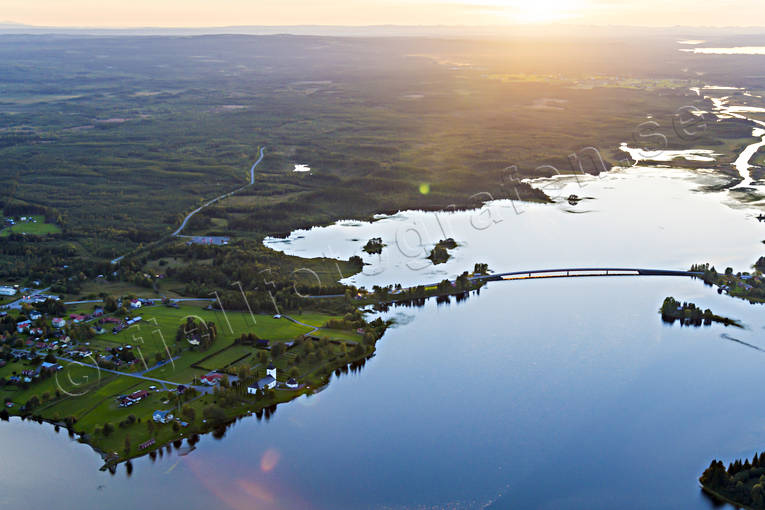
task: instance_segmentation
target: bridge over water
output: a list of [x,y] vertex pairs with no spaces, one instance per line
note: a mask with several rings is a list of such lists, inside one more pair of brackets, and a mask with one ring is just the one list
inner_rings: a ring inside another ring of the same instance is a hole
[[[662,276],[685,277],[703,277],[703,272],[696,272],[664,269],[596,267],[592,268],[573,268],[543,269],[520,271],[498,273],[486,275],[469,276],[469,280],[486,282],[491,281],[538,279],[547,278],[607,277],[626,276]],[[321,295],[305,296],[312,299],[340,298],[345,295]],[[392,291],[392,297],[403,293],[408,289],[401,289]],[[439,284],[435,282],[424,287],[434,287]],[[452,279],[452,285],[457,283]]]
[[471,279],[488,281],[529,279],[542,278],[558,278],[591,277],[630,276],[672,276],[695,277],[703,276],[703,273],[699,272],[660,269],[630,268],[593,267],[591,268],[569,268],[547,269],[530,270],[499,273],[489,275],[475,276]]

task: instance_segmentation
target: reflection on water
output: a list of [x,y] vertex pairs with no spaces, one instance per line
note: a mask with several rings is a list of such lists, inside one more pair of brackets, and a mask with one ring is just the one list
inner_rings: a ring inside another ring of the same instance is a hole
[[[748,268],[757,258],[761,250],[762,227],[755,219],[757,209],[748,209],[733,201],[727,191],[707,192],[701,191],[726,185],[731,181],[712,172],[635,166],[594,176],[573,176],[534,180],[534,184],[557,199],[554,206],[506,201],[491,202],[478,211],[440,212],[406,211],[371,222],[346,221],[331,226],[293,232],[286,240],[270,238],[265,241],[268,246],[289,254],[310,257],[325,255],[345,259],[359,254],[367,264],[362,273],[345,279],[349,283],[367,287],[397,283],[408,285],[437,282],[446,277],[454,277],[478,262],[487,262],[492,270],[505,271],[568,267],[632,267],[685,269],[700,261],[708,261],[719,267]],[[448,263],[435,266],[426,258],[434,244],[445,237],[453,237],[459,244]],[[381,237],[386,245],[381,255],[368,255],[361,248],[371,237]],[[566,199],[573,194],[591,198],[572,205]],[[726,239],[723,244],[712,240]]]
[[[720,336],[730,330],[716,324],[702,329],[665,326],[657,310],[668,294],[743,320],[749,327],[730,336],[763,349],[763,309],[722,295],[697,281],[659,276],[493,282],[468,300],[439,304],[432,300],[417,308],[392,308],[385,316],[399,316],[404,309],[410,323],[390,329],[363,370],[335,376],[324,392],[280,407],[269,421],[248,417],[229,425],[222,441],[209,435],[199,438],[195,452],[185,456],[174,447],[155,457],[134,460],[130,478],[122,467],[113,475],[97,471],[101,461],[85,446],[69,440],[47,425],[3,423],[3,449],[17,461],[0,468],[0,485],[5,503],[38,507],[55,501],[56,508],[130,508],[164,494],[166,508],[297,509],[414,508],[423,507],[488,508],[711,508],[709,501],[700,493],[696,479],[712,457],[742,457],[762,448],[765,414],[756,407],[765,354]],[[61,466],[46,478],[46,491],[33,490],[36,473],[49,472],[51,466]],[[726,414],[716,412],[724,402]]]
[[735,55],[765,55],[765,47],[759,46],[745,46],[741,47],[700,47],[689,49],[679,49],[679,51],[701,54]]

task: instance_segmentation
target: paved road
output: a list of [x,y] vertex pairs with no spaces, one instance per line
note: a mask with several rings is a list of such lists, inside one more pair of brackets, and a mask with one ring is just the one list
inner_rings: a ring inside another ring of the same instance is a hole
[[180,226],[171,236],[177,237],[186,226],[188,222],[194,215],[207,207],[240,191],[254,184],[255,180],[254,173],[257,166],[262,160],[264,157],[264,153],[265,147],[260,147],[260,155],[258,159],[251,168],[251,178],[249,183],[241,187],[213,199],[207,202],[187,215]]
[[[171,303],[189,302],[199,301],[206,302],[214,302],[216,298],[175,298],[170,300]],[[64,302],[65,305],[88,304],[103,303],[102,299],[97,300],[90,300],[76,301]],[[153,297],[149,298],[138,298],[141,299],[156,301],[159,298]]]
[[312,331],[311,331],[305,334],[312,334],[320,329],[321,328],[317,327],[303,323],[291,317],[286,315],[282,315],[282,317],[296,324],[301,325],[305,327],[312,328]]
[[[100,371],[122,376],[129,377],[160,384],[164,387],[171,386],[177,386],[186,383],[181,383],[140,375],[144,373],[144,371],[138,374],[134,373],[121,372],[116,370],[103,368],[97,365],[59,356],[57,359],[87,367]],[[212,392],[212,387],[206,386],[190,386],[203,393],[208,393]],[[157,367],[152,367],[152,369]]]
[[[171,234],[171,237],[178,237],[185,227],[190,219],[196,214],[207,207],[221,200],[231,196],[240,191],[254,184],[255,180],[255,168],[260,164],[264,157],[265,146],[259,149],[259,157],[252,166],[250,170],[250,182],[247,184],[211,200],[189,213],[184,219],[182,223],[176,231]],[[112,260],[110,264],[115,265],[125,258],[125,254]]]
[[[21,309],[22,305],[25,302],[23,297],[15,301],[6,304],[0,307],[0,308],[5,309]],[[39,290],[25,289],[21,289],[18,294],[26,295],[30,295],[43,294],[49,291],[51,287],[47,287],[47,288]]]

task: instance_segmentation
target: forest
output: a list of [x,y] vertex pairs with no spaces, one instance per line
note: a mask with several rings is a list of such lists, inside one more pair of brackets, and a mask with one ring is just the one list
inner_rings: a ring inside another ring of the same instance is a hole
[[[692,59],[674,50],[673,41],[660,39],[639,48],[621,40],[549,39],[543,44],[498,43],[459,41],[422,38],[378,39],[274,36],[134,37],[58,37],[6,35],[0,48],[0,177],[6,185],[0,191],[0,206],[6,214],[41,214],[61,228],[61,234],[9,239],[0,248],[0,278],[35,278],[50,283],[99,267],[114,258],[164,242],[188,211],[213,197],[249,182],[249,170],[261,146],[267,149],[252,186],[194,216],[187,229],[190,234],[227,236],[255,240],[345,218],[367,219],[376,213],[412,208],[445,209],[472,207],[495,198],[546,201],[550,198],[521,180],[564,172],[599,172],[626,161],[617,146],[638,136],[648,111],[673,148],[704,145],[724,149],[744,138],[746,129],[725,121],[712,124],[695,140],[682,139],[673,130],[673,122],[684,105],[707,106],[688,90],[709,67],[706,58]],[[560,54],[585,49],[590,57],[561,66]],[[311,172],[293,172],[296,165],[310,165]],[[543,98],[556,98],[553,107]]]
[[757,510],[765,508],[765,460],[762,455],[755,454],[750,462],[747,458],[743,462],[739,459],[730,463],[726,469],[722,461],[714,459],[699,479],[703,488],[715,495],[738,506],[743,506],[750,509]]

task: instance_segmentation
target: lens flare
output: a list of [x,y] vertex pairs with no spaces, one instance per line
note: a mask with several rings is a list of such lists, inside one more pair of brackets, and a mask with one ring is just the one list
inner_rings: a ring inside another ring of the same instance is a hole
[[260,466],[262,472],[266,473],[271,471],[275,468],[279,461],[281,457],[280,453],[274,449],[268,449],[263,455],[261,459]]

